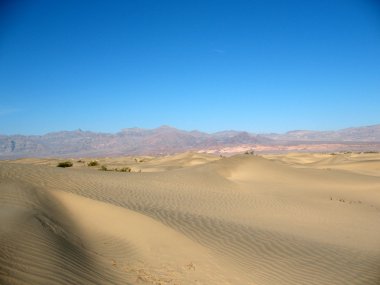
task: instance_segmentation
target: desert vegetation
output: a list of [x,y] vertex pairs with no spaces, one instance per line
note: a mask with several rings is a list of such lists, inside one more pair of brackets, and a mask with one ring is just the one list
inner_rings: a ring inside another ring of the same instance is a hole
[[64,162],[59,162],[57,165],[57,167],[65,168],[68,167],[72,167],[73,165],[74,164],[70,161],[62,161]]
[[133,170],[129,167],[125,167],[118,169],[119,168],[115,168],[115,171],[122,172],[130,172]]
[[132,169],[130,167],[114,168],[109,168],[105,165],[102,165],[100,169],[98,170],[103,171],[108,171],[123,172],[132,172]]
[[91,167],[96,166],[100,165],[98,164],[100,163],[96,160],[93,160],[87,163],[87,165]]

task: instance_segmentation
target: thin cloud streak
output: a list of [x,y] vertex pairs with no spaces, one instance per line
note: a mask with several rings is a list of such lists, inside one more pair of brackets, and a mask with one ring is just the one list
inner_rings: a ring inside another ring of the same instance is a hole
[[13,114],[21,111],[21,109],[15,108],[4,108],[0,107],[0,116],[4,116],[11,115]]
[[225,53],[225,50],[219,49],[214,49],[212,50],[214,53],[223,54]]

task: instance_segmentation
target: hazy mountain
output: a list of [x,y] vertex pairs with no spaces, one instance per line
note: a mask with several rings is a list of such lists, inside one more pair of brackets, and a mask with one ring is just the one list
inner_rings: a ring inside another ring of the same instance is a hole
[[115,134],[89,132],[80,130],[56,132],[40,136],[23,136],[19,135],[7,136],[0,136],[0,157],[5,158],[39,156],[65,156],[120,155],[149,154],[167,154],[189,150],[195,150],[203,148],[228,145],[245,144],[270,143],[273,140],[244,132],[234,132],[211,134],[195,131],[186,131],[180,130],[167,126],[163,126],[156,129],[149,129],[131,128],[125,129]]
[[198,131],[185,131],[170,127],[164,126],[154,129],[126,128],[115,134],[90,132],[80,130],[55,132],[40,136],[32,136],[14,135],[10,136],[0,135],[0,158],[11,158],[36,156],[40,157],[55,156],[96,156],[158,154],[167,154],[190,150],[195,150],[222,147],[245,145],[273,145],[298,141],[305,143],[326,142],[380,142],[380,125],[366,127],[350,128],[337,131],[322,132],[312,131],[293,131],[282,134],[269,134],[259,135],[241,131],[224,131],[210,134]]
[[376,125],[353,128],[348,128],[336,131],[318,131],[300,130],[290,131],[284,134],[263,134],[267,137],[275,140],[294,141],[303,141],[336,142],[380,142],[380,124]]

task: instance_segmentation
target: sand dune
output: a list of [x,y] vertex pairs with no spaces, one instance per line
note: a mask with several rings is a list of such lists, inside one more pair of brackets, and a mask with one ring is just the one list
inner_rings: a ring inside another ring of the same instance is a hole
[[187,153],[167,157],[102,158],[98,161],[110,168],[128,166],[135,172],[97,171],[98,167],[87,167],[85,163],[73,159],[74,167],[65,169],[55,167],[57,159],[28,159],[0,162],[0,200],[1,210],[0,276],[1,284],[269,284],[380,284],[380,154],[298,154],[257,156],[241,155],[225,158],[203,154]]

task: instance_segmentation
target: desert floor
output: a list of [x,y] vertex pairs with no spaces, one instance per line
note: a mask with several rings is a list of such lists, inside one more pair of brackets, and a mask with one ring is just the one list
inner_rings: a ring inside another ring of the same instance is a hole
[[[7,284],[208,284],[304,285],[323,284],[362,285],[380,284],[380,154],[375,153],[256,155],[240,155],[224,157],[195,153],[186,153],[167,157],[135,157],[101,158],[98,166],[86,166],[90,159],[72,159],[74,166],[69,168],[56,167],[58,159],[25,159],[0,162],[0,284]],[[98,171],[102,164],[110,170],[130,167],[132,172]]]

